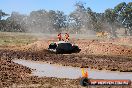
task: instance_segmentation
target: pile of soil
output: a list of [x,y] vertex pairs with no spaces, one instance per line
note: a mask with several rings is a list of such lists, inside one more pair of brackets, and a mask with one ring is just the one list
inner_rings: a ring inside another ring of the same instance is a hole
[[21,47],[20,51],[21,50],[26,50],[35,51],[39,51],[47,48],[49,43],[47,42],[49,41],[39,41],[29,44],[26,46]]
[[132,56],[132,48],[130,47],[125,46],[121,45],[118,45],[110,43],[92,43],[87,47],[85,47],[86,50],[85,51],[86,53],[98,55],[98,54],[101,55],[117,55],[128,56]]
[[77,43],[75,44],[79,44],[77,45],[81,48],[81,52],[79,52],[85,54],[89,54],[92,55],[90,54],[99,55],[113,55],[128,56],[132,56],[132,47],[127,46],[123,45],[119,45],[111,43],[104,42],[97,40],[79,40],[75,42]]
[[79,47],[81,50],[81,52],[79,53],[88,54],[87,52],[88,50],[89,45],[93,43],[100,43],[99,40],[92,40],[80,39],[82,40],[78,39],[79,40],[75,40],[74,43],[79,46]]

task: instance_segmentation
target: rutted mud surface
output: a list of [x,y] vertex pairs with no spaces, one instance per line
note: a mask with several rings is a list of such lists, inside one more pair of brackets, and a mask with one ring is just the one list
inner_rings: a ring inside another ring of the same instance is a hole
[[53,63],[57,64],[61,64],[65,66],[69,66],[80,67],[83,65],[90,68],[93,68],[101,70],[104,69],[114,71],[121,71],[132,72],[132,63],[131,65],[132,61],[131,58],[127,57],[113,56],[107,56],[103,55],[103,56],[90,55],[80,54],[82,55],[78,54],[67,55],[57,54],[59,55],[49,53],[47,50],[39,51],[40,52],[36,52],[18,51],[17,52],[15,51],[5,50],[4,52],[3,50],[1,51],[0,52],[1,57],[5,57],[11,60],[12,59],[23,59],[28,60],[41,61]]
[[[82,50],[80,53],[76,54],[57,54],[59,55],[53,54],[51,53],[46,50],[48,46],[49,42],[53,41],[51,40],[44,40],[42,41],[38,41],[34,43],[30,44],[26,46],[18,47],[12,46],[14,47],[8,47],[10,46],[4,47],[0,47],[0,57],[5,59],[0,59],[0,68],[4,68],[5,69],[0,71],[1,78],[0,83],[0,87],[9,86],[13,85],[12,84],[16,85],[20,87],[21,85],[22,87],[26,86],[25,88],[29,85],[33,87],[35,86],[29,84],[36,84],[37,87],[61,87],[68,88],[66,87],[80,88],[79,79],[74,80],[66,79],[49,78],[47,77],[42,78],[34,77],[30,77],[29,73],[31,73],[31,69],[25,67],[14,63],[10,60],[17,59],[21,59],[38,61],[42,61],[47,62],[64,65],[65,66],[69,66],[80,67],[83,65],[87,67],[101,70],[104,69],[114,71],[119,71],[132,72],[132,57],[131,59],[132,53],[132,48],[127,46],[117,45],[110,43],[102,41],[96,40],[76,40],[73,42],[79,45],[79,46]],[[105,87],[102,86],[97,88],[119,88],[116,86],[117,87],[112,86],[112,87],[109,86]],[[123,86],[125,87],[118,87],[121,88],[128,88],[128,86]]]
[[[81,67],[83,65],[87,67],[101,70],[104,69],[114,71],[119,71],[132,72],[132,60],[131,55],[132,57],[132,51],[131,47],[129,48],[121,46],[119,45],[118,47],[117,45],[104,43],[104,44],[98,42],[100,41],[96,40],[87,40],[89,41],[83,40],[79,40],[74,42],[76,42],[80,47],[82,50],[80,53],[76,54],[54,54],[47,51],[49,41],[38,41],[32,44],[30,44],[26,46],[20,47],[17,49],[1,49],[0,51],[0,55],[1,57],[5,57],[11,60],[12,59],[21,59],[30,60],[41,61],[53,63],[77,67]],[[119,51],[123,52],[120,54],[122,55],[118,55]],[[105,49],[107,48],[109,49],[106,53]],[[90,53],[90,48],[93,52],[94,53]],[[130,51],[129,53],[125,51]],[[102,54],[107,54],[105,55],[101,55]],[[122,47],[123,49],[124,51],[122,51]],[[107,47],[110,46],[110,48]],[[99,53],[100,55],[98,55]]]
[[[30,76],[29,74],[31,73],[31,69],[30,69],[26,67],[15,63],[9,60],[5,60],[5,58],[1,58],[0,61],[0,68],[4,70],[1,70],[0,73],[0,88],[63,88],[61,87],[66,88],[83,88],[85,87],[81,87],[79,81],[80,83],[80,78],[78,79],[72,79],[60,78],[62,79],[58,78],[48,77],[43,77],[39,78],[35,76]],[[132,85],[128,85],[130,86],[95,86],[95,88],[131,88],[132,86]],[[87,87],[90,88],[94,88],[91,86]]]

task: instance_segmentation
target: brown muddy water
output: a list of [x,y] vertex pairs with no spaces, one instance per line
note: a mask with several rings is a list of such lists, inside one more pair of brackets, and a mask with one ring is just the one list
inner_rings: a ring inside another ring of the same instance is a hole
[[[13,60],[13,62],[20,64],[24,66],[26,66],[32,69],[35,69],[33,70],[31,75],[41,77],[52,77],[63,78],[76,79],[80,77],[81,77],[81,68],[78,67],[64,66],[52,64],[47,63],[43,62],[36,61],[26,60],[21,60],[15,59],[17,60]],[[97,70],[93,70],[88,68],[88,72],[89,78],[96,79],[127,79],[132,80],[132,72],[126,72],[110,71],[103,70],[101,71]]]

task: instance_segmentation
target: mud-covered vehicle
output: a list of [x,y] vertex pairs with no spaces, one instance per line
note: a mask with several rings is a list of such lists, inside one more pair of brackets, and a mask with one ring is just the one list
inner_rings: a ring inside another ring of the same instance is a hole
[[60,41],[58,42],[56,42],[50,43],[48,50],[51,52],[58,53],[56,54],[61,54],[74,53],[78,53],[82,50],[80,49],[79,48],[77,45],[69,43],[70,42]]

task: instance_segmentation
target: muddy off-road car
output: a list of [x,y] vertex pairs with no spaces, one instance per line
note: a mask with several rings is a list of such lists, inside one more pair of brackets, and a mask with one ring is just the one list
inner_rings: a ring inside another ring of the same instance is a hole
[[55,53],[60,54],[74,53],[78,53],[82,50],[80,49],[79,48],[77,45],[72,44],[68,42],[62,41],[58,41],[60,42],[54,42],[50,44],[48,50]]

